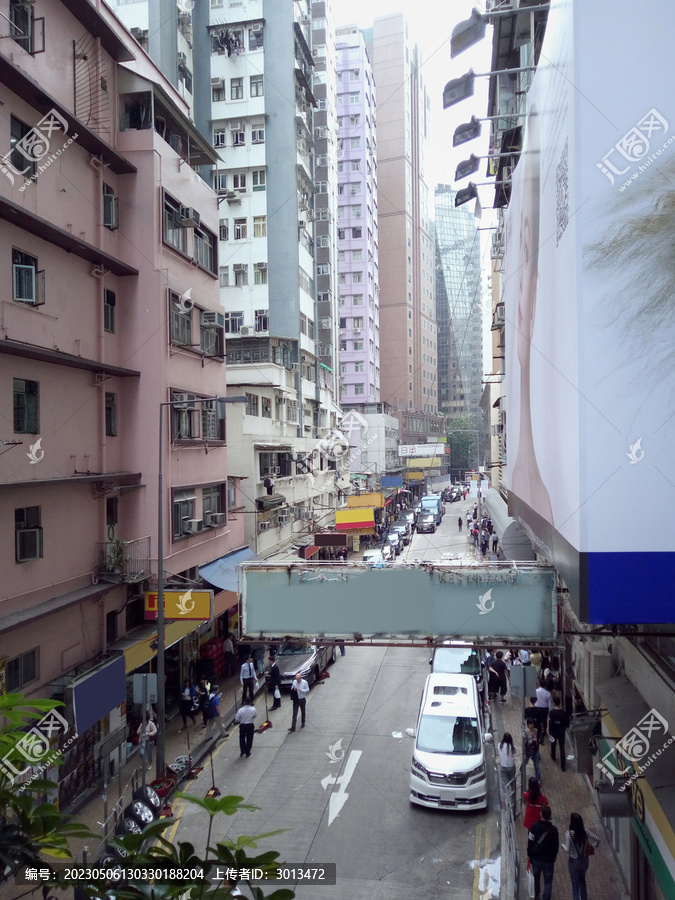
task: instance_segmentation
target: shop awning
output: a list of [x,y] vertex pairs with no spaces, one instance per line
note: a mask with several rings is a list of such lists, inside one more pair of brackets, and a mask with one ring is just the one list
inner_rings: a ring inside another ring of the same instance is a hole
[[487,492],[484,498],[484,502],[491,518],[503,553],[506,559],[518,561],[531,561],[535,559],[535,554],[531,543],[528,537],[519,527],[516,521],[508,515],[507,507],[505,502],[497,491],[491,488]]
[[240,592],[240,577],[236,567],[241,563],[252,560],[260,561],[259,557],[248,546],[220,558],[199,568],[199,573],[201,578],[223,591]]
[[[138,629],[131,635],[119,640],[108,646],[107,651],[122,651],[125,659],[125,671],[127,675],[140,667],[156,656],[156,649],[152,645],[157,639],[157,624],[151,624]],[[165,645],[167,649],[204,623],[198,621],[175,621],[165,624]]]
[[214,594],[214,618],[217,618],[231,608],[237,606],[239,598],[239,594],[235,591],[229,591],[227,590]]

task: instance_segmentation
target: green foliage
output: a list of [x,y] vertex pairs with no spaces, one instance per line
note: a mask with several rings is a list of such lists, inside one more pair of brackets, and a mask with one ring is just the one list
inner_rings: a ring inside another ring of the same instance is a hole
[[453,471],[464,471],[474,469],[476,465],[476,433],[477,427],[473,416],[468,413],[457,413],[451,417],[448,426],[448,442],[451,448],[451,465]]
[[[141,835],[127,835],[114,838],[110,844],[128,854],[120,864],[127,868],[176,869],[202,869],[206,875],[216,869],[261,869],[271,872],[278,863],[279,854],[271,850],[249,856],[250,851],[256,851],[260,840],[277,835],[280,831],[254,836],[241,836],[234,840],[223,840],[211,847],[210,840],[214,819],[219,815],[231,816],[242,810],[256,810],[256,806],[244,803],[242,797],[234,796],[200,798],[180,793],[182,799],[201,808],[209,818],[206,855],[200,856],[189,841],[169,842],[164,833],[175,822],[170,819],[158,820],[146,827]],[[5,879],[12,881],[17,868],[27,865],[40,867],[45,865],[45,856],[58,860],[73,859],[67,843],[70,838],[96,839],[87,828],[59,811],[55,804],[42,802],[41,797],[55,788],[51,781],[41,779],[25,785],[16,785],[0,768],[0,886]],[[212,883],[206,877],[191,884],[134,884],[104,885],[92,882],[78,884],[87,898],[105,897],[109,900],[225,900],[232,897],[235,885],[222,881]],[[18,744],[27,733],[25,729],[46,712],[62,704],[46,700],[26,700],[19,694],[0,695],[0,759],[22,760]],[[293,900],[295,893],[287,888],[276,888],[271,882],[269,894],[247,883],[246,896],[256,900]],[[50,896],[72,897],[73,885],[66,883],[61,871],[49,885]]]

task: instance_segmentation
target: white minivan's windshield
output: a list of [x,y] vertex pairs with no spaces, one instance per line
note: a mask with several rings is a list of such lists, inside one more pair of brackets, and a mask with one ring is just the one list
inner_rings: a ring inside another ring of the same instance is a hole
[[458,754],[467,755],[479,753],[481,748],[481,739],[477,719],[473,718],[441,715],[425,715],[421,717],[417,739],[417,750],[424,752],[446,754]]

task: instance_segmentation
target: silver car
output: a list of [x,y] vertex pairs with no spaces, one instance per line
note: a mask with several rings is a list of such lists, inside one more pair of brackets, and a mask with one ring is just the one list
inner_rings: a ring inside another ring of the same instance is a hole
[[336,658],[335,646],[330,646],[311,644],[299,644],[287,643],[281,645],[277,651],[276,657],[281,677],[281,687],[289,689],[296,673],[300,673],[310,686],[316,682],[328,665],[334,663]]

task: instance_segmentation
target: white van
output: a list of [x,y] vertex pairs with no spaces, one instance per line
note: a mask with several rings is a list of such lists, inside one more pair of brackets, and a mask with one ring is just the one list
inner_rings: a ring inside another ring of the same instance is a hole
[[483,809],[487,807],[487,781],[485,743],[492,741],[491,735],[484,733],[484,722],[475,679],[471,675],[436,673],[428,675],[422,697],[416,731],[410,778],[410,801],[426,807],[464,810]]

